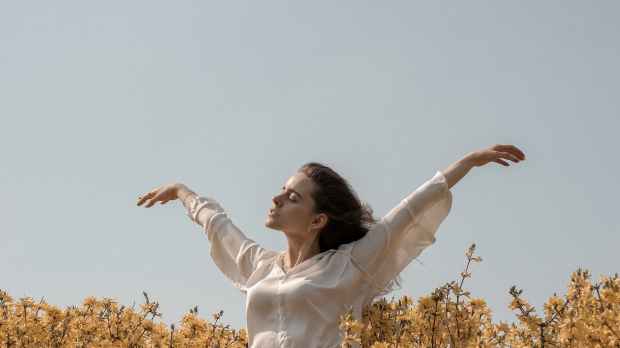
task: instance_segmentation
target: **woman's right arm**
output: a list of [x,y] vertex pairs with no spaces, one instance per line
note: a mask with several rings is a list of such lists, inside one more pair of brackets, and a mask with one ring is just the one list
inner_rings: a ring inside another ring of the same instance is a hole
[[244,233],[232,222],[225,211],[215,199],[198,195],[183,184],[177,183],[162,186],[139,198],[138,206],[149,200],[147,208],[159,201],[163,204],[171,200],[179,199],[186,209],[187,216],[193,221],[201,226],[210,243],[210,255],[218,267],[233,283],[236,287],[245,293],[247,281],[264,260],[269,259],[277,253],[263,248],[254,241],[246,237]]
[[[185,208],[188,216],[195,222],[202,226],[206,233],[210,221],[216,214],[224,211],[213,199],[208,200],[199,196],[185,185],[181,183],[173,183],[160,186],[152,190],[144,195],[139,197],[137,205],[139,206],[145,203],[145,207],[151,207],[158,202],[163,205],[172,200],[179,199]],[[210,209],[206,209],[208,204]],[[208,235],[210,240],[211,235]]]

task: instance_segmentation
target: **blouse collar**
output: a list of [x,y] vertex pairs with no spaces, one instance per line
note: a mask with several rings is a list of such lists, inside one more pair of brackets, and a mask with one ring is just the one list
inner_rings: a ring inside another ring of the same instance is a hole
[[349,251],[348,244],[342,246],[338,249],[329,249],[322,252],[314,255],[291,268],[286,271],[284,267],[284,257],[287,251],[281,251],[277,256],[275,262],[280,269],[284,274],[289,275],[302,271],[314,265],[325,256],[330,255],[337,253],[350,254],[346,251]]
[[330,249],[314,255],[311,257],[294,266],[286,271],[284,265],[284,258],[286,251],[279,252],[276,262],[278,266],[282,271],[283,273],[287,274],[291,274],[296,271],[304,269],[313,264],[324,256],[331,252],[336,250]]

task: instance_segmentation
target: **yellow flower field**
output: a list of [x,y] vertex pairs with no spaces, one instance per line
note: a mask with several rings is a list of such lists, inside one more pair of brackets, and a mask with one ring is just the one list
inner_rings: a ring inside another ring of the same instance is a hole
[[[513,286],[509,291],[513,299],[509,305],[518,319],[515,323],[494,322],[484,299],[473,297],[463,286],[465,279],[471,277],[471,265],[483,259],[474,255],[475,243],[466,250],[466,266],[459,279],[440,286],[431,293],[416,300],[406,296],[390,301],[383,299],[365,308],[362,321],[354,321],[350,312],[340,318],[340,329],[345,337],[341,347],[348,347],[355,341],[366,347],[559,347],[620,347],[620,279],[618,275],[602,277],[593,284],[589,271],[580,269],[572,273],[566,294],[561,297],[553,294],[544,305],[543,313],[539,314],[521,295],[522,291]],[[120,305],[112,299],[88,297],[78,306],[71,306],[63,310],[42,300],[37,302],[29,297],[14,300],[6,291],[0,290],[0,347],[223,347],[238,348],[247,346],[247,335],[245,329],[234,329],[221,323],[223,311],[213,314],[211,320],[200,318],[197,306],[185,314],[178,328],[157,322],[159,304],[144,293],[145,302],[137,309]]]

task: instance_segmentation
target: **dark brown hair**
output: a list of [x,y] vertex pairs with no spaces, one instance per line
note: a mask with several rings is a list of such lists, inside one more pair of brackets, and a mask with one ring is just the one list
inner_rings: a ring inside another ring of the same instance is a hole
[[319,244],[320,252],[332,249],[336,249],[340,246],[360,239],[365,236],[372,224],[377,223],[372,214],[372,208],[360,200],[346,180],[333,170],[325,165],[315,162],[308,162],[300,167],[299,171],[307,175],[315,183],[315,189],[311,195],[315,203],[314,212],[328,215],[328,221],[319,234]]

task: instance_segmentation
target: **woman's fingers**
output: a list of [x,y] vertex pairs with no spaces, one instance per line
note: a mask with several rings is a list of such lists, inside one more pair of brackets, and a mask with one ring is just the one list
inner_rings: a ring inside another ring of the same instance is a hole
[[471,159],[475,166],[480,166],[485,165],[490,162],[494,162],[506,166],[511,165],[507,162],[509,161],[517,163],[525,159],[525,154],[519,149],[516,146],[512,145],[497,144],[483,150],[477,151],[472,153],[469,158]]
[[501,164],[505,166],[509,166],[509,163],[503,160],[504,159],[510,160],[511,161],[515,163],[519,163],[522,159],[520,157],[521,155],[515,152],[514,153],[507,152],[495,151],[495,158],[492,160],[495,162]]
[[138,200],[137,205],[139,206],[141,205],[149,199],[155,196],[157,192],[157,190],[153,190],[142,196],[138,197]]
[[496,159],[492,161],[500,164],[504,166],[508,166],[510,165],[506,162],[500,159]]
[[161,201],[162,200],[160,195],[159,193],[157,194],[151,198],[145,206],[146,207],[152,207],[157,201]]
[[148,193],[142,196],[138,197],[137,206],[139,206],[143,204],[149,197],[148,195],[149,195]]
[[520,162],[520,159],[516,156],[510,153],[506,152],[501,152],[497,155],[500,156],[502,158],[508,159],[516,163]]
[[176,192],[176,187],[173,183],[169,185],[162,185],[142,196],[138,197],[137,205],[140,206],[144,204],[144,207],[152,207],[155,203],[160,202],[164,204],[171,200],[177,199]]
[[520,160],[525,160],[525,156],[524,152],[515,146],[514,145],[504,144],[506,145],[501,144],[493,147],[494,150],[502,152],[506,152],[514,155]]

